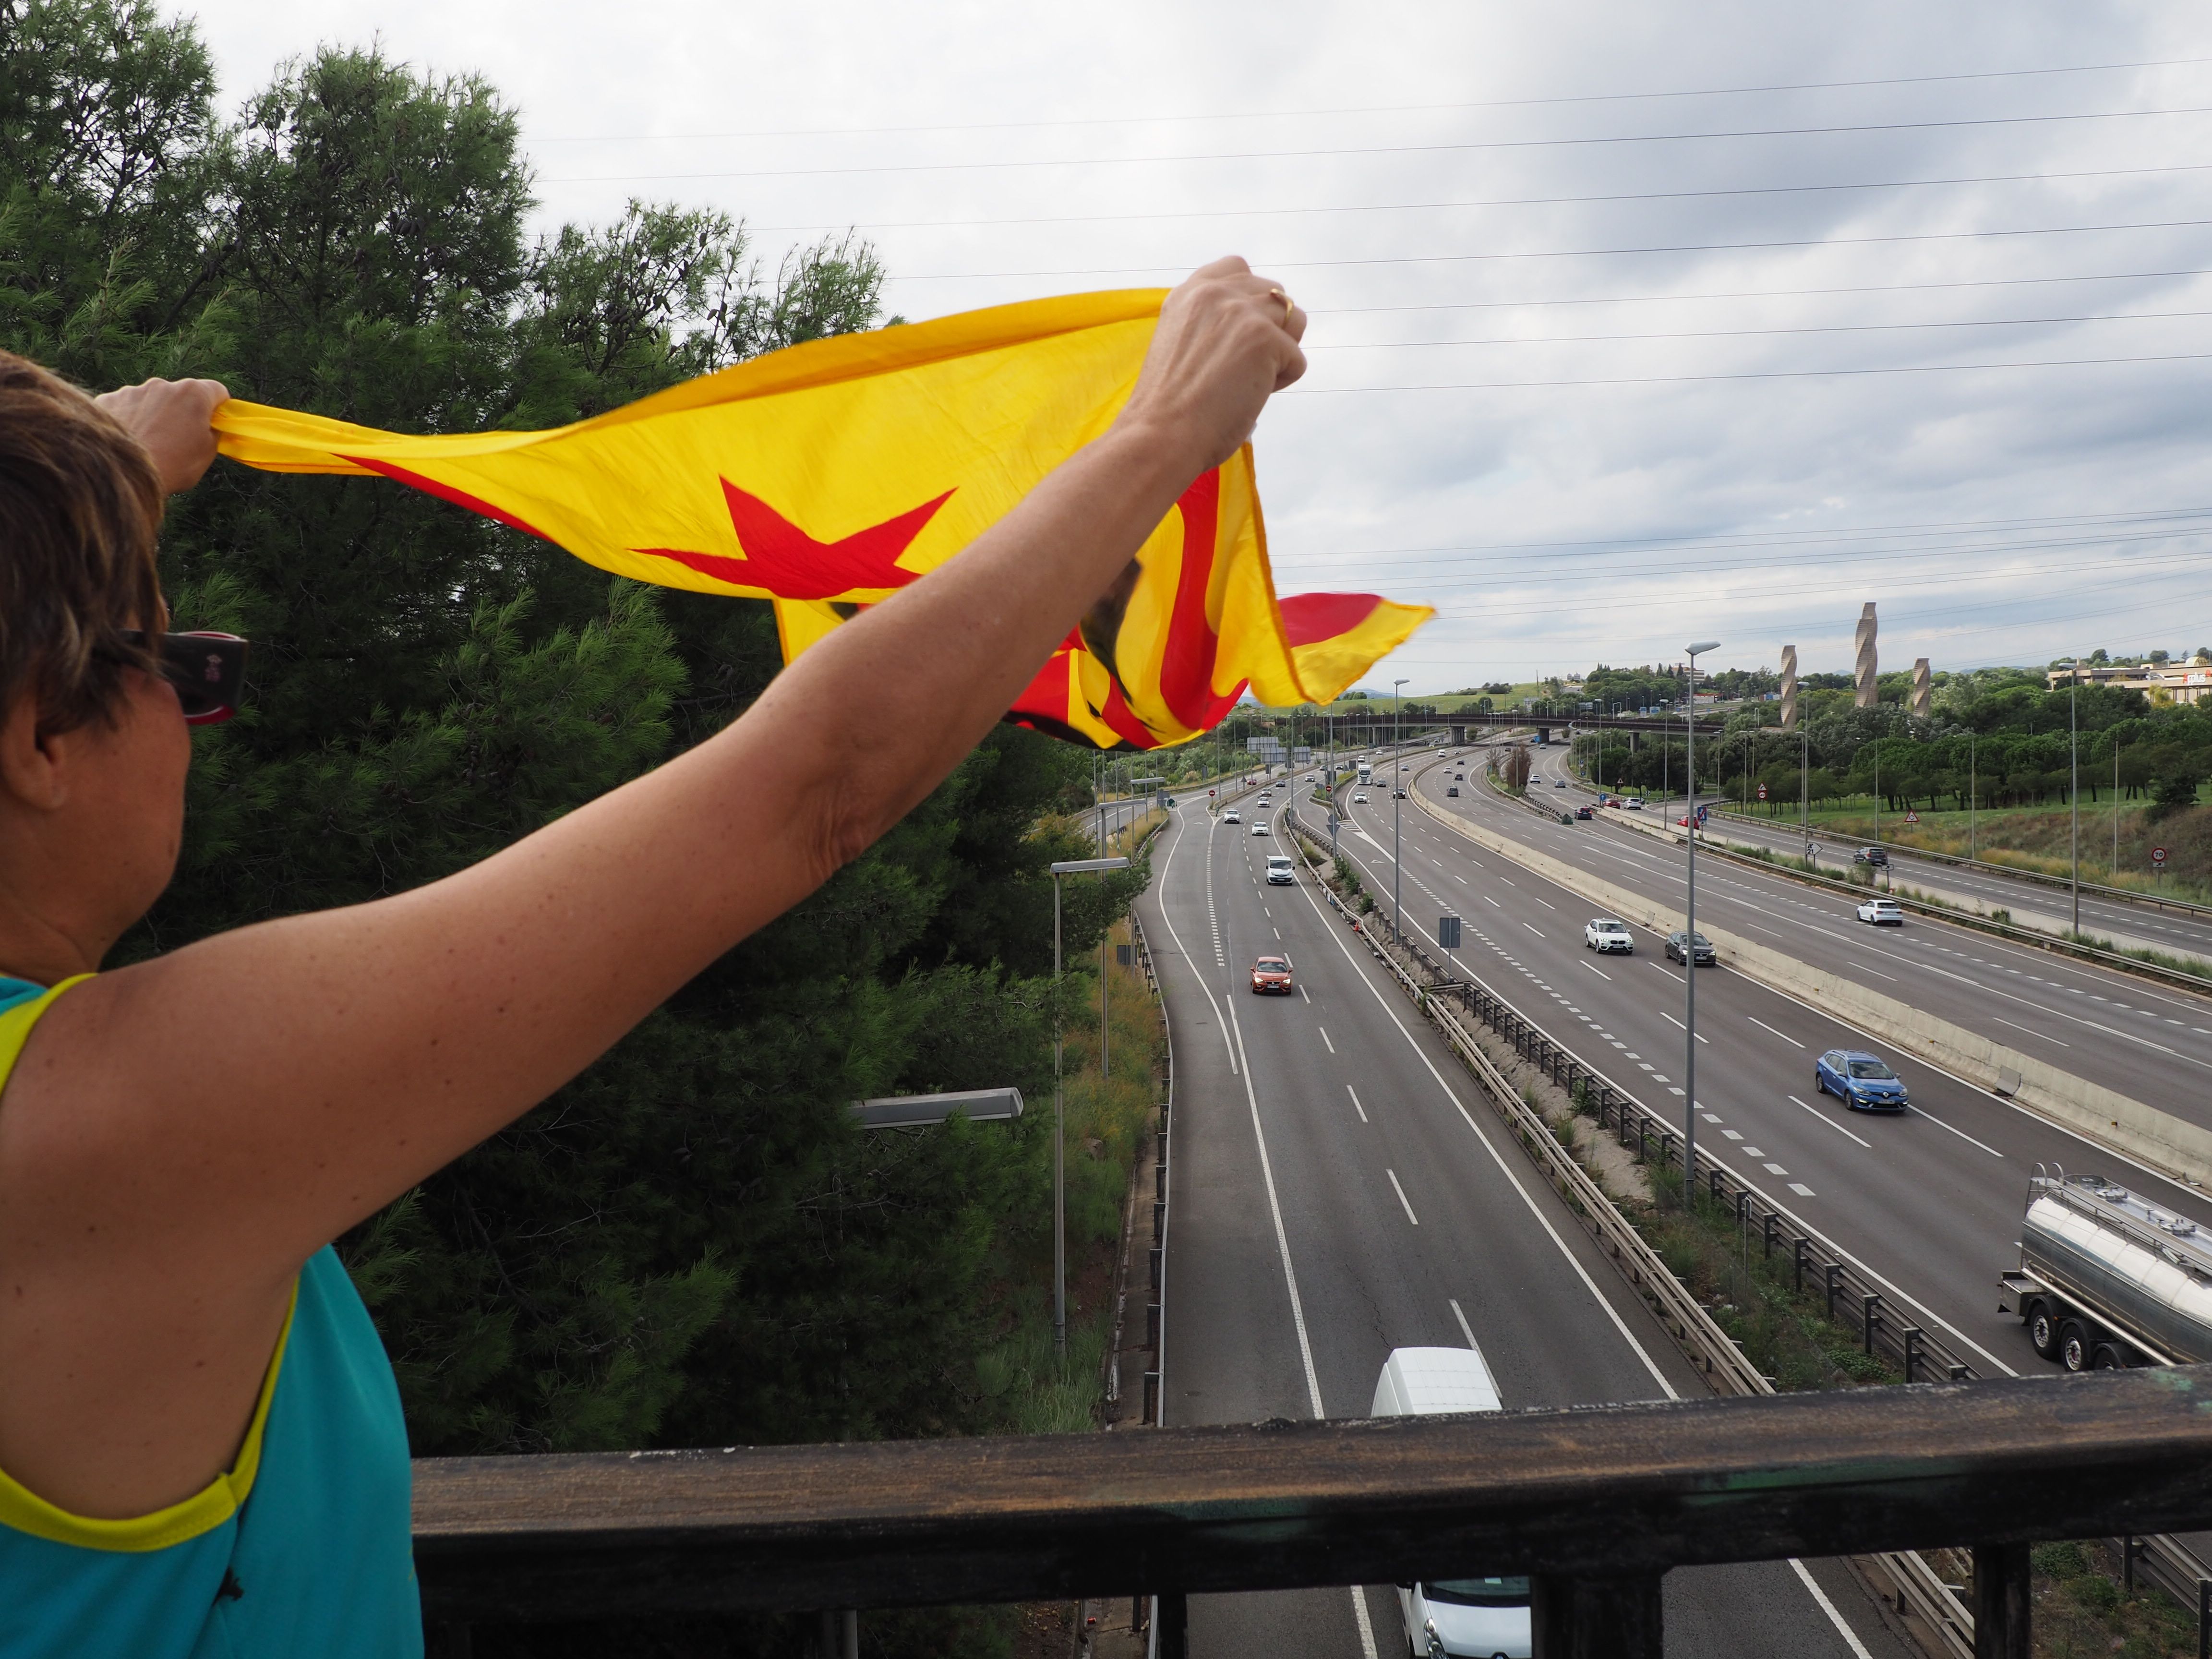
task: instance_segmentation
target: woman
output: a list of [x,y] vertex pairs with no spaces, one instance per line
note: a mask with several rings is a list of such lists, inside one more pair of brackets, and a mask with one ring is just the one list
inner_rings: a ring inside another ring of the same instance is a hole
[[[190,487],[214,457],[207,416],[227,393],[214,382],[154,383],[92,401],[17,359],[0,361],[0,1650],[10,1656],[391,1655],[419,1651],[404,1435],[389,1364],[328,1243],[573,1078],[692,975],[817,886],[922,799],[986,732],[1195,477],[1234,453],[1270,394],[1303,373],[1301,313],[1234,258],[1200,270],[1169,298],[1137,388],[1115,425],[952,562],[829,635],[718,737],[456,876],[394,898],[246,927],[100,977],[99,961],[164,889],[178,853],[190,744],[178,686],[163,667],[154,549],[163,490]],[[888,735],[878,688],[896,675],[921,718]]]

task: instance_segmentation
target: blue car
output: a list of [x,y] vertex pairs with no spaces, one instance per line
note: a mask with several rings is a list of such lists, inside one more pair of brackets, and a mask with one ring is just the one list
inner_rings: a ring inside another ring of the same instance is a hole
[[1856,1051],[1833,1050],[1822,1054],[1816,1061],[1816,1085],[1820,1092],[1836,1094],[1852,1109],[1904,1111],[1909,1103],[1906,1087],[1887,1064],[1872,1054]]

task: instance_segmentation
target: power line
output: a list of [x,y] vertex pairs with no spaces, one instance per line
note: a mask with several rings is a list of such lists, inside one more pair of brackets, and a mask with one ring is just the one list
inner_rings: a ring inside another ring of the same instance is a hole
[[2116,313],[2050,317],[1698,331],[1662,331],[1559,337],[1498,337],[1468,340],[1394,341],[1305,345],[1306,353],[1373,349],[1633,342],[1917,331],[1940,329],[2067,325],[2140,320],[2165,320],[2212,316],[2212,310],[2191,310],[2148,313]]
[[1572,550],[1696,545],[1707,543],[1770,544],[1843,537],[1952,532],[1968,534],[2004,529],[2033,529],[2105,523],[2126,524],[2165,519],[2183,519],[2212,515],[2212,505],[2195,507],[2130,510],[2123,513],[2032,516],[2020,519],[1917,521],[1873,526],[1842,526],[1801,532],[1735,532],[1654,537],[1528,542],[1458,544],[1423,547],[1354,550],[1352,556],[1368,557],[1404,553],[1509,551],[1525,550]]
[[2118,357],[1988,363],[1916,365],[1709,374],[1705,374],[1474,383],[1467,382],[1362,386],[1317,387],[1294,386],[1275,395],[1281,397],[1466,390],[1537,389],[1607,386],[1678,384],[1727,381],[1911,374],[2156,363],[2212,359],[2212,352]]
[[1528,206],[1583,205],[2035,182],[2057,182],[2207,171],[2212,164],[2175,164],[2164,166],[2048,173],[1595,194],[1581,196],[1474,199],[1412,203],[1333,204],[1277,208],[1248,208],[909,221],[825,221],[747,227],[756,234],[782,234],[845,228],[863,231],[1143,222],[1488,209]]
[[2074,283],[2158,280],[2212,275],[2212,267],[2025,277],[1964,279],[1938,282],[1844,286],[1778,290],[1764,289],[1684,294],[1625,295],[1419,303],[1358,307],[1308,307],[1309,317],[1482,309],[1512,309],[1610,304],[1653,303],[1938,291],[1964,289],[2056,285]]
[[1103,167],[1255,160],[1313,159],[1370,155],[1486,152],[1580,147],[2034,125],[2076,121],[2101,121],[2212,112],[2212,105],[2160,108],[1877,123],[1544,138],[1485,140],[1419,144],[1100,157],[1003,159],[985,161],[927,162],[637,174],[584,175],[546,179],[550,184],[665,182],[956,172],[999,172],[1073,167]]
[[[1266,271],[1437,264],[1495,263],[1518,260],[1714,252],[1766,251],[1796,248],[1889,245],[1963,240],[1989,240],[2045,235],[2199,228],[2212,223],[2212,219],[2168,221],[1841,237],[1820,237],[1741,242],[1629,246],[1614,247],[1498,252],[1480,253],[1389,256],[1313,260],[1254,259],[1255,267]],[[1054,269],[1012,271],[903,274],[890,279],[896,282],[959,281],[1047,277],[1144,276],[1185,270],[1184,264],[1154,264],[1136,266]]]
[[1996,80],[2199,65],[2212,58],[2191,58],[2021,70],[1870,79],[1413,105],[1394,105],[1208,113],[1051,118],[1042,120],[860,127],[742,130],[694,133],[532,136],[531,143],[575,143],[659,141],[689,142],[763,137],[905,135],[934,132],[988,131],[1144,124],[1298,118],[1383,113],[1417,113],[1823,90]]

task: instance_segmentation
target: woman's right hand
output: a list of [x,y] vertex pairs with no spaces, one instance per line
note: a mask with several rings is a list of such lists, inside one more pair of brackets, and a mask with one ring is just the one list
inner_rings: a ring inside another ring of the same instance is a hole
[[1154,432],[1194,455],[1200,472],[1227,460],[1247,441],[1268,397],[1302,377],[1306,361],[1298,343],[1305,330],[1306,314],[1286,298],[1279,284],[1253,272],[1244,259],[1231,255],[1202,267],[1168,295],[1138,383],[1117,424]]

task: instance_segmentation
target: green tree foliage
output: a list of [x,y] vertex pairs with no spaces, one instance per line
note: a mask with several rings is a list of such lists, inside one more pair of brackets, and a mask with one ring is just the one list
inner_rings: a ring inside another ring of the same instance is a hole
[[[1082,844],[1037,823],[1087,784],[1083,754],[1009,728],[816,897],[714,965],[573,1085],[343,1243],[398,1366],[418,1452],[573,1449],[952,1431],[992,1421],[971,1358],[993,1335],[994,1295],[1045,1246],[1047,1120],[867,1139],[852,1127],[845,1103],[869,1094],[1049,1080],[1050,861]],[[768,276],[742,226],[720,215],[635,203],[612,225],[530,234],[531,188],[512,110],[480,79],[427,80],[374,51],[326,51],[288,68],[223,125],[204,47],[143,0],[0,0],[0,343],[97,388],[155,372],[219,375],[243,397],[405,430],[533,428],[584,416],[763,349],[875,324],[883,273],[871,248],[848,238],[794,252]],[[436,880],[720,728],[757,697],[780,662],[766,607],[616,583],[545,544],[377,479],[267,476],[223,464],[170,511],[164,579],[184,625],[232,627],[256,641],[249,708],[198,738],[179,878],[122,954],[144,954],[258,919],[385,895]],[[1145,876],[1072,886],[1066,937],[1079,961]]]

